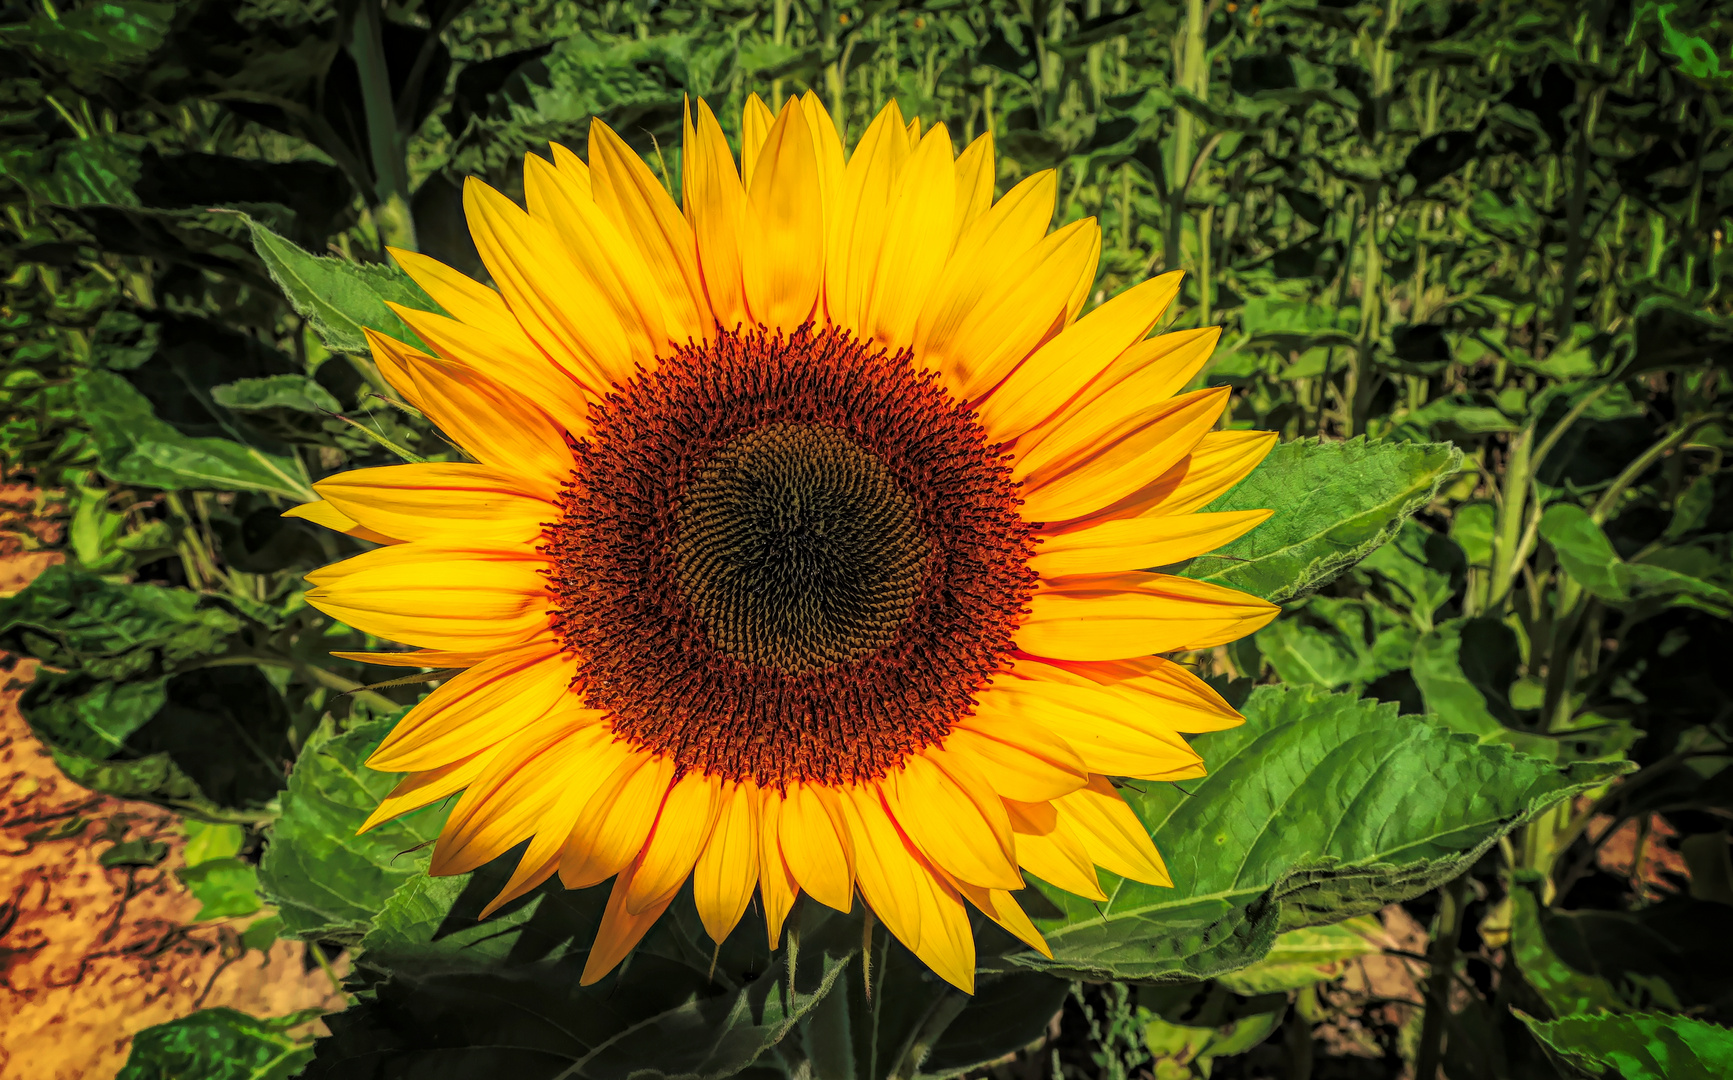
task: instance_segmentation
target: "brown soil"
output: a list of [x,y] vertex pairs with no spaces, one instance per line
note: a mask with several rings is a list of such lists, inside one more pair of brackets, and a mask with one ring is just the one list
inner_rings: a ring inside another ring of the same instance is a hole
[[[323,969],[308,963],[305,945],[278,940],[268,953],[241,950],[238,933],[249,920],[192,921],[200,906],[175,877],[186,839],[178,816],[152,804],[110,798],[84,789],[65,777],[22,719],[16,703],[35,666],[19,662],[0,693],[0,1080],[103,1080],[115,1076],[126,1060],[133,1033],[206,1007],[227,1006],[259,1016],[281,1015],[305,1008],[340,1009],[346,1001]],[[104,867],[99,859],[116,841],[154,839],[169,845],[167,857],[152,867]],[[14,592],[56,558],[49,552],[16,550],[0,559],[0,594]]]

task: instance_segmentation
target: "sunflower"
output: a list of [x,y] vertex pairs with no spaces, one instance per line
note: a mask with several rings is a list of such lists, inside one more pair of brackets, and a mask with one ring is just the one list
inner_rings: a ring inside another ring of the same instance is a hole
[[833,121],[811,93],[774,114],[754,96],[745,107],[740,168],[708,107],[687,108],[682,210],[613,130],[591,124],[587,163],[563,146],[525,160],[526,210],[474,179],[464,190],[467,219],[493,289],[415,252],[392,253],[444,312],[393,308],[431,353],[370,333],[380,374],[468,457],[336,474],[295,514],[382,545],[310,575],[309,603],[339,620],[417,651],[353,655],[384,664],[462,669],[407,713],[367,763],[405,775],[365,827],[462,792],[431,854],[432,874],[462,874],[528,842],[493,910],[557,875],[573,890],[614,881],[583,978],[593,983],[619,964],[690,878],[697,912],[717,943],[736,926],[756,889],[774,948],[797,895],[847,912],[856,896],[939,976],[970,991],[975,968],[969,904],[1038,951],[1048,948],[1013,896],[1028,873],[1084,897],[1105,899],[1096,870],[1165,886],[1171,880],[1147,833],[1108,779],[1179,780],[1204,773],[1184,734],[1228,728],[1241,718],[1199,678],[1159,653],[1215,647],[1261,627],[1278,609],[1239,592],[1145,569],[1196,557],[1254,527],[1267,512],[1196,513],[1258,464],[1274,435],[1214,429],[1228,401],[1226,389],[1183,390],[1211,354],[1218,328],[1146,336],[1178,292],[1177,272],[1134,285],[1079,317],[1096,275],[1101,233],[1092,218],[1053,230],[1055,175],[1037,172],[996,200],[990,135],[955,156],[949,132],[885,108],[846,157]]

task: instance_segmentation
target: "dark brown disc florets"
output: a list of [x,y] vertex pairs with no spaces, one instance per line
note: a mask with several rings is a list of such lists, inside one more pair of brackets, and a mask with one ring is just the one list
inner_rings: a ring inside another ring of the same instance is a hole
[[834,784],[878,777],[945,733],[972,709],[974,695],[1005,663],[1034,583],[1032,526],[1020,518],[1017,486],[972,414],[908,359],[862,345],[840,331],[805,327],[791,335],[722,331],[712,343],[682,349],[593,405],[589,438],[573,443],[574,468],[548,534],[555,625],[578,664],[576,687],[590,707],[612,711],[617,733],[648,750],[669,753],[679,767],[780,786],[801,779]]

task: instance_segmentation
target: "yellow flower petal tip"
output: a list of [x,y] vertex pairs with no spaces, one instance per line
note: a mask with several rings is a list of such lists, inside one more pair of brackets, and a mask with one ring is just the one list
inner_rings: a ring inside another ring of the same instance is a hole
[[1105,776],[1180,779],[1204,767],[1182,734],[1231,726],[1238,716],[1198,678],[1155,654],[1217,646],[1264,625],[1275,607],[1224,588],[1147,571],[1205,554],[1257,527],[1266,514],[1196,512],[1248,473],[1271,445],[1265,434],[1214,430],[1229,403],[1226,389],[1188,390],[1217,341],[1213,328],[1146,336],[1180,289],[1177,273],[1135,285],[1083,314],[1101,246],[1092,220],[1051,230],[1055,177],[1038,173],[995,201],[990,137],[956,154],[949,131],[886,107],[849,154],[817,96],[746,101],[738,163],[705,102],[688,101],[679,202],[606,125],[591,125],[586,161],[562,145],[525,165],[526,208],[474,180],[464,186],[464,209],[491,283],[480,283],[413,251],[390,253],[443,310],[400,312],[431,352],[368,333],[383,376],[469,459],[363,470],[329,478],[291,515],[383,545],[308,576],[310,605],[417,652],[357,655],[371,663],[461,669],[406,714],[369,764],[406,774],[365,826],[458,795],[433,854],[433,873],[462,873],[528,845],[490,913],[557,878],[570,889],[613,884],[583,982],[612,973],[689,880],[704,929],[720,943],[758,895],[774,947],[798,893],[847,912],[858,894],[889,930],[946,981],[973,991],[971,905],[1042,954],[1050,948],[1014,898],[1026,874],[1098,900],[1097,868],[1156,885],[1172,880],[1143,825]]

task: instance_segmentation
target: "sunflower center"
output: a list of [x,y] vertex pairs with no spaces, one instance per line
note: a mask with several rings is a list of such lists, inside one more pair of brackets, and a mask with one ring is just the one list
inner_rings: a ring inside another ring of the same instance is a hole
[[676,512],[675,570],[679,586],[717,652],[743,662],[795,674],[857,659],[891,643],[918,593],[929,547],[916,521],[914,504],[882,462],[829,425],[771,423],[747,433],[724,445],[699,471]]
[[689,770],[779,787],[798,781],[840,784],[881,777],[912,754],[940,740],[972,710],[976,693],[1011,660],[1015,630],[1033,589],[1033,525],[1020,518],[1018,486],[971,412],[902,354],[871,348],[837,330],[806,327],[790,335],[720,331],[712,341],[679,349],[593,405],[589,435],[572,443],[573,469],[561,499],[561,517],[546,529],[553,625],[576,660],[575,690],[590,708],[607,710],[618,735]]

